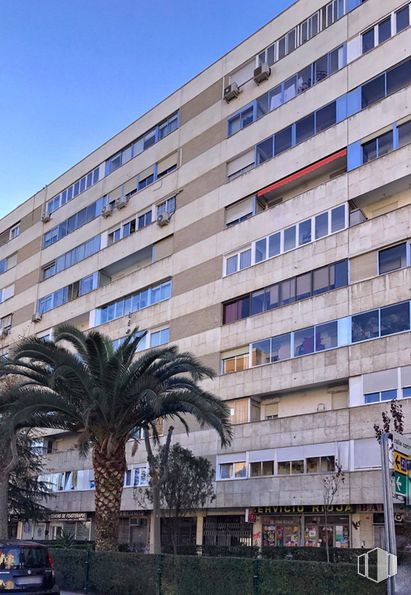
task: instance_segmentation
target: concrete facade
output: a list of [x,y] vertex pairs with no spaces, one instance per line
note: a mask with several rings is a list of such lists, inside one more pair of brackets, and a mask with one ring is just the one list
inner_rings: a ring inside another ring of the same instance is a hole
[[[0,223],[0,305],[1,349],[4,356],[21,335],[48,336],[56,324],[70,321],[85,330],[96,327],[116,340],[124,337],[129,325],[149,330],[146,346],[170,342],[192,352],[217,371],[217,378],[203,385],[229,403],[235,435],[231,448],[221,449],[215,434],[192,423],[189,437],[177,423],[174,440],[211,460],[216,470],[216,500],[198,516],[193,538],[197,544],[324,545],[322,478],[340,461],[347,479],[336,497],[329,540],[339,547],[381,545],[382,501],[380,463],[373,428],[394,397],[403,403],[406,433],[411,433],[410,298],[411,222],[411,20],[410,5],[400,0],[299,1],[2,219]],[[21,523],[20,535],[53,538],[66,526],[80,539],[93,538],[93,480],[90,460],[79,459],[75,436],[57,435],[46,438],[46,469],[56,484],[55,515],[49,526]],[[149,543],[149,505],[139,502],[134,489],[145,485],[145,452],[142,444],[134,455],[128,451],[130,480],[125,479],[121,540],[142,549]],[[153,287],[147,307],[130,311],[122,305],[106,306]],[[266,62],[271,70],[267,79],[255,84],[255,69]],[[155,287],[169,283],[172,292],[157,299]],[[240,89],[237,97],[224,98],[227,85]],[[405,512],[397,501],[398,521],[405,522]],[[216,522],[225,525],[217,537]]]

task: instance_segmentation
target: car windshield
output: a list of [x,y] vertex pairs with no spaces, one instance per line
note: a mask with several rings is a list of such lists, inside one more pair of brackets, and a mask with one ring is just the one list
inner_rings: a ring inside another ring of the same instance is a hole
[[29,569],[48,567],[48,562],[47,549],[33,546],[0,546],[0,570]]

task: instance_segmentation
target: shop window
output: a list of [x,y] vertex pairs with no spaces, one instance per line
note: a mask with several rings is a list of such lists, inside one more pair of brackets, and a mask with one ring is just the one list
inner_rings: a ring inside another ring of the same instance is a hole
[[409,302],[406,302],[383,308],[381,308],[381,336],[384,336],[404,331],[410,330],[410,309]]
[[398,34],[400,32],[409,26],[410,22],[410,10],[409,5],[408,5],[403,8],[399,10],[395,13],[396,23],[396,30]]
[[261,462],[254,462],[250,464],[250,477],[269,476],[274,475],[274,461],[265,461]]
[[378,309],[358,315],[352,316],[352,341],[353,343],[374,338],[379,336],[379,314]]
[[406,266],[407,258],[407,247],[406,242],[398,245],[379,251],[378,255],[379,271],[379,275],[383,274],[400,269]]

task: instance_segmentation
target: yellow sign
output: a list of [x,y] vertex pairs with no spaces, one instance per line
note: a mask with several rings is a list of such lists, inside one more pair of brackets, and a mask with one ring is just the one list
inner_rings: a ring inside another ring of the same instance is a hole
[[394,471],[402,474],[407,475],[410,464],[411,458],[410,458],[406,456],[402,453],[395,450],[394,451]]

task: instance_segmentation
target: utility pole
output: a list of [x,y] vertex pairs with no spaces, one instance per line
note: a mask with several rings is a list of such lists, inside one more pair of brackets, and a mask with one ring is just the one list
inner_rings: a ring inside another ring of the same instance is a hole
[[[396,555],[396,542],[394,516],[393,503],[393,498],[389,460],[389,440],[392,440],[392,434],[387,432],[383,432],[380,439],[382,472],[384,503],[384,523],[386,550],[391,554]],[[390,576],[387,580],[387,595],[395,595],[395,576]]]

